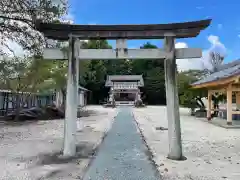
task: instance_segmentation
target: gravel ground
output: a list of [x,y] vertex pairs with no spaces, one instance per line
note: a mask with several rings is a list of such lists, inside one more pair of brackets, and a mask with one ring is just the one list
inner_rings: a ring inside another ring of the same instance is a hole
[[114,116],[116,116],[117,110],[115,109],[107,109],[100,106],[90,106],[86,108],[95,111],[94,115],[87,117],[83,117],[78,120],[77,145],[77,150],[78,152],[76,157],[72,159],[64,159],[60,156],[63,143],[63,127],[64,121],[62,120],[41,121],[29,123],[6,125],[0,124],[0,180],[7,180],[58,180],[62,179],[64,180],[81,179],[86,168],[93,156],[96,147],[101,143],[102,139],[111,126]]
[[102,144],[100,145],[99,150],[96,157],[92,163],[89,169],[84,178],[84,180],[159,180],[160,178],[157,172],[155,167],[149,158],[147,148],[144,143],[139,132],[131,113],[131,108],[126,107],[121,109],[115,120],[111,129],[108,133]]
[[144,136],[147,143],[153,154],[153,159],[158,166],[159,171],[162,175],[162,179],[173,180],[222,180],[220,179],[229,180],[240,180],[240,129],[226,129],[204,122],[195,119],[194,117],[188,116],[188,109],[181,109],[180,108],[183,151],[184,156],[188,159],[184,161],[173,161],[166,158],[168,153],[168,134],[167,130],[156,130],[156,127],[167,127],[166,108],[163,106],[148,106],[150,107],[134,109],[134,116]]

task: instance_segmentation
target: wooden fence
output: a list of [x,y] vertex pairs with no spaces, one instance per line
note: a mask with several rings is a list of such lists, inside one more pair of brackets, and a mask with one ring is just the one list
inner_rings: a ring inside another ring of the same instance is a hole
[[[21,102],[24,102],[24,104],[22,104],[24,108],[39,107],[48,105],[53,104],[53,101],[55,101],[55,93],[46,95],[37,94],[21,93],[20,98],[21,98]],[[16,100],[16,93],[13,93],[9,91],[1,90],[0,93],[0,115],[2,116],[9,112],[13,111],[15,106]]]

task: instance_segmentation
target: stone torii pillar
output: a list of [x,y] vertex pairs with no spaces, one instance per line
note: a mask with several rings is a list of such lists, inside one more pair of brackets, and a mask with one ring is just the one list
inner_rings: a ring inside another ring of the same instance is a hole
[[75,156],[76,152],[76,134],[77,126],[76,119],[77,121],[78,102],[78,98],[79,72],[79,60],[76,59],[77,52],[80,48],[80,41],[75,38],[71,36],[70,35],[69,42],[68,66],[67,83],[66,103],[65,108],[65,116],[64,137],[64,142],[63,155],[67,157]]
[[176,57],[175,54],[175,42],[174,37],[170,36],[166,36],[164,40],[164,47],[165,51],[169,53],[165,60],[165,80],[167,108],[168,128],[169,150],[168,158],[175,160],[180,160],[182,157],[182,150],[181,135],[180,118],[179,109],[179,105],[177,79],[176,75],[177,75]]

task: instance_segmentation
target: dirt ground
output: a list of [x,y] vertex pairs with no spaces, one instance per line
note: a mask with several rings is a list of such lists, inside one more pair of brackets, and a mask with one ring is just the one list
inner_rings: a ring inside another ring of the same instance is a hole
[[166,116],[166,107],[162,106],[149,106],[146,108],[142,108],[134,109],[134,116],[138,124],[153,155],[153,159],[158,167],[159,172],[161,173],[164,180],[222,180],[220,179],[229,180],[240,180],[240,129],[227,129],[213,125],[209,123],[198,120],[188,115],[188,109],[180,109],[181,121],[183,152],[184,156],[188,159],[184,161],[174,161],[167,159],[168,151],[168,130],[156,130],[156,127],[162,127],[167,128],[168,124]]
[[83,174],[83,173],[94,155],[96,148],[101,142],[105,134],[111,126],[113,120],[117,113],[117,109],[103,108],[100,106],[88,106],[86,110],[92,110],[96,112],[88,117],[81,117],[78,121],[77,125],[78,129],[77,135],[77,157],[70,159],[65,159],[61,157],[61,153],[63,144],[64,121],[62,120],[41,121],[28,123],[3,125],[1,122],[0,127],[0,180],[56,180],[64,179],[63,180],[81,179]]

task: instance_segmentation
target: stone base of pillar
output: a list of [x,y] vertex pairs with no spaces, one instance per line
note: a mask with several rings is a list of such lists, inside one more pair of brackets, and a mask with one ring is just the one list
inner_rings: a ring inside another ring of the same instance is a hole
[[211,117],[207,117],[207,120],[210,121],[211,121],[212,118]]
[[232,122],[227,122],[227,125],[232,125]]

